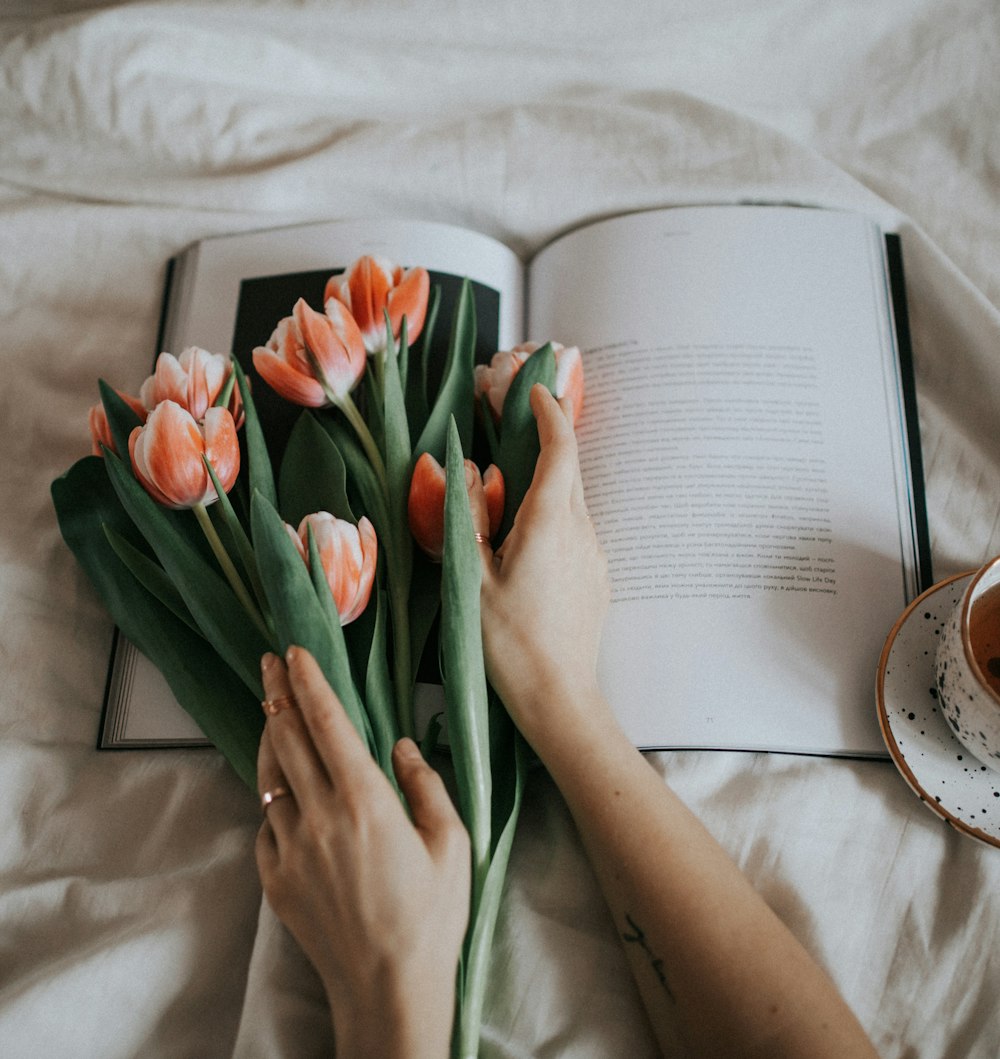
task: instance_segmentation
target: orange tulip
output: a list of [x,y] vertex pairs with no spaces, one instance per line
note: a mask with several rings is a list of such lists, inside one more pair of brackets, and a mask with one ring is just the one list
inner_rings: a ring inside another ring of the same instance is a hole
[[334,275],[327,281],[324,298],[328,311],[331,299],[346,306],[360,327],[368,354],[383,353],[388,345],[384,315],[387,309],[394,339],[399,338],[403,316],[407,318],[407,336],[410,343],[418,337],[424,325],[430,289],[429,273],[421,267],[406,270],[381,257],[363,256],[353,263],[345,273]]
[[189,508],[214,502],[218,497],[203,460],[206,456],[227,493],[235,483],[241,463],[235,422],[227,408],[210,407],[200,423],[186,410],[174,401],[166,400],[159,403],[149,414],[146,424],[133,430],[129,439],[129,454],[136,477],[152,497],[160,503],[171,508]]
[[[158,356],[153,374],[146,379],[140,390],[140,397],[145,408],[150,411],[164,400],[171,400],[187,410],[197,420],[201,420],[214,404],[233,370],[231,356],[224,354],[214,354],[195,346],[184,349],[178,358],[164,351]],[[242,424],[242,406],[238,388],[234,385],[228,406],[238,426]]]
[[291,316],[281,320],[266,346],[254,348],[253,363],[264,380],[282,396],[296,404],[308,407],[321,407],[339,403],[350,394],[363,376],[366,364],[366,353],[360,330],[350,313],[337,301],[328,301],[325,313],[316,312],[299,298]]
[[[98,403],[90,408],[88,415],[88,422],[92,443],[92,455],[103,456],[102,446],[117,454],[106,412],[102,403]],[[126,402],[139,417],[142,422],[146,421],[147,411],[140,400],[118,390],[114,391]]]
[[[408,499],[408,519],[412,535],[423,551],[436,562],[441,560],[444,543],[444,512],[446,481],[445,470],[430,453],[424,452],[415,463]],[[486,499],[490,537],[496,533],[502,521],[506,488],[502,474],[495,465],[490,465],[482,477],[478,468],[471,460],[465,459],[466,487],[470,489],[480,480],[483,486]]]
[[377,540],[373,525],[366,517],[362,517],[356,527],[351,521],[339,519],[327,512],[317,512],[303,517],[297,532],[288,523],[285,528],[308,565],[308,534],[311,532],[316,541],[319,556],[342,626],[354,621],[365,609],[369,601],[375,578],[377,559]]
[[[541,347],[541,343],[525,342],[509,350],[495,353],[489,365],[476,365],[475,370],[475,390],[477,399],[486,394],[495,421],[500,421],[504,401],[514,377],[531,354]],[[579,348],[574,346],[566,347],[552,342],[556,363],[555,396],[560,399],[569,397],[574,426],[584,405],[584,380],[582,360]]]

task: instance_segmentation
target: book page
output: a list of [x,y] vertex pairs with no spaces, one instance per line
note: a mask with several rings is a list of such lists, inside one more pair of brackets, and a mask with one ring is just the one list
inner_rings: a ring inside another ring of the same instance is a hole
[[599,662],[602,684],[632,740],[641,747],[690,746],[882,755],[885,751],[876,718],[872,685],[881,645],[916,585],[905,450],[880,231],[859,217],[831,211],[767,207],[707,207],[656,211],[601,222],[556,241],[532,262],[529,286],[531,337],[581,346],[588,394],[578,433],[588,506],[609,563],[613,597]]
[[[230,350],[242,281],[319,270],[342,270],[364,253],[384,257],[397,264],[473,279],[500,293],[499,349],[520,342],[524,317],[522,264],[512,250],[488,236],[445,224],[388,219],[358,220],[317,223],[207,239],[198,244],[183,264],[181,282],[172,303],[167,336],[178,354],[183,346],[195,344],[212,351]],[[256,342],[262,345],[270,338],[270,330]]]

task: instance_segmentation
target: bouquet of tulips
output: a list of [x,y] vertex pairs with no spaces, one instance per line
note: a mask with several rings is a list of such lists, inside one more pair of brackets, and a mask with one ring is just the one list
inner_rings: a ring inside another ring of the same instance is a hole
[[582,404],[582,371],[578,349],[529,344],[496,355],[490,365],[473,365],[476,323],[470,284],[466,280],[455,305],[440,383],[428,393],[428,367],[440,300],[427,271],[365,256],[327,282],[322,310],[299,301],[251,357],[258,376],[283,398],[303,408],[278,459],[257,412],[248,379],[236,358],[191,347],[177,357],[163,352],[135,398],[100,382],[101,402],[89,413],[94,454],[79,461],[51,487],[62,532],[123,632],[159,667],[178,700],[252,789],[262,723],[259,661],[263,652],[300,644],[313,653],[372,754],[392,781],[391,748],[401,735],[414,735],[414,675],[436,622],[445,708],[423,737],[426,751],[446,729],[461,815],[472,839],[473,863],[470,925],[459,975],[455,1053],[476,1054],[489,950],[524,782],[526,750],[485,678],[479,616],[481,571],[465,480],[481,471],[470,458],[478,425],[492,461],[482,477],[495,541],[507,531],[531,478],[539,446],[527,394],[536,381]]

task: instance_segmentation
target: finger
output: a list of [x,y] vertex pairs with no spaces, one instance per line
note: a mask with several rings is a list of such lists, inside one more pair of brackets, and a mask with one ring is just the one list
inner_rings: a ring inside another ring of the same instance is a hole
[[489,515],[482,475],[474,462],[467,459],[465,463],[465,478],[474,532],[489,539]]
[[261,881],[266,890],[269,881],[277,871],[280,861],[280,856],[275,832],[266,817],[259,828],[255,844],[255,857]]
[[370,769],[381,775],[370,753],[312,655],[304,648],[293,646],[286,653],[288,679],[299,706],[302,721],[308,732],[315,753],[321,762],[326,775],[335,787],[345,787],[355,782]]
[[[577,445],[576,468],[577,472],[574,478],[571,496],[571,505],[586,515],[586,506],[579,460],[579,454]],[[576,438],[574,423],[574,416],[572,399],[568,396],[559,399],[558,403],[567,421],[573,429],[574,442]]]
[[446,846],[464,833],[464,827],[439,774],[427,764],[413,740],[405,738],[398,741],[393,750],[393,768],[401,790],[406,798],[414,825],[433,854],[443,851]]
[[478,468],[469,460],[465,460],[466,483],[474,532],[476,536],[477,547],[482,565],[484,578],[492,575],[494,556],[489,534],[489,515],[483,480]]
[[579,475],[579,470],[576,440],[572,427],[555,399],[543,385],[537,383],[530,392],[531,406],[536,419],[540,445],[540,450],[531,485],[523,503],[547,507],[571,501]]
[[[286,784],[279,765],[265,724],[259,746],[257,764],[258,791],[261,796],[268,790],[273,790]],[[262,809],[264,817],[259,830],[255,849],[259,871],[263,875],[265,868],[276,865],[279,857],[276,833],[271,825],[268,815],[271,806]],[[292,799],[288,798],[289,805],[294,806]]]
[[[328,788],[329,781],[301,712],[301,700],[293,689],[285,663],[273,653],[262,658],[262,678],[266,699],[277,700],[288,696],[297,705],[269,716],[265,726],[266,741],[262,738],[263,761],[258,752],[258,778],[261,794],[277,785],[289,788],[293,799],[303,808]],[[278,804],[292,800],[287,797],[278,797],[267,808],[272,822],[287,818],[287,806]]]

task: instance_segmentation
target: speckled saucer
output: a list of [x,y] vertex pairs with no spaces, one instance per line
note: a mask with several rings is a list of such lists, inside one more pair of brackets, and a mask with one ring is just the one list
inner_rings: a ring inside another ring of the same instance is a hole
[[935,683],[935,651],[945,624],[973,574],[969,572],[944,580],[913,600],[888,635],[879,663],[876,688],[879,720],[884,740],[894,763],[911,788],[934,813],[965,834],[995,846],[1000,846],[1000,773],[980,764],[953,734],[938,705]]

